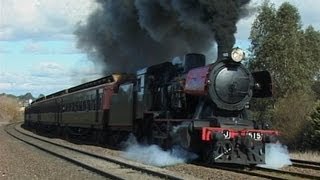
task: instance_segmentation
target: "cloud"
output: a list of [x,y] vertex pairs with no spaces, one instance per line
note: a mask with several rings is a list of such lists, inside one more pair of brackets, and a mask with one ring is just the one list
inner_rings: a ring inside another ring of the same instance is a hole
[[95,7],[95,1],[79,0],[67,0],[69,1],[61,0],[50,1],[44,0],[12,0],[10,1],[1,1],[0,34],[0,40],[7,41],[28,39],[41,40],[48,40],[52,39],[56,40],[61,39],[69,39],[73,37],[74,25],[80,21],[84,20]]
[[31,74],[34,78],[38,77],[47,78],[59,78],[64,77],[69,74],[68,73],[67,68],[62,65],[55,62],[42,62],[39,64],[33,65]]
[[0,72],[0,92],[4,92],[19,95],[24,94],[27,92],[31,92],[36,95],[43,93],[48,94],[59,90],[67,87],[70,83],[68,78],[64,76],[65,72],[64,72],[66,68],[59,64],[51,62],[45,62],[37,65],[32,66],[32,69],[30,69],[30,72],[12,72],[4,71]]
[[[77,50],[75,42],[67,41],[48,41],[50,42],[44,41],[26,41],[23,45],[23,47],[21,51],[19,51],[23,54],[27,53],[28,54],[49,54],[53,55],[58,54],[58,55],[71,54],[79,54],[83,53],[78,49]],[[1,48],[0,51],[1,53]]]
[[[320,24],[318,23],[320,20],[320,16],[319,9],[320,1],[316,0],[303,0],[305,1],[297,0],[289,0],[291,1],[283,0],[274,0],[269,2],[274,3],[276,8],[278,8],[282,3],[287,2],[288,2],[297,7],[301,17],[301,21],[304,27],[311,25],[317,29],[319,30],[320,28]],[[237,39],[246,40],[247,40],[250,34],[251,27],[254,20],[256,16],[256,12],[254,11],[253,10],[254,13],[247,17],[242,19],[237,23],[237,27],[238,31],[235,35]],[[250,5],[253,9],[262,4],[263,1],[259,0],[252,0],[250,4]]]
[[99,78],[103,76],[103,71],[102,67],[94,64],[93,62],[89,61],[80,61],[70,69],[70,76],[73,83],[74,81],[73,85],[75,85],[83,83]]
[[12,83],[4,82],[0,82],[0,90],[7,90],[12,88],[13,87]]
[[44,54],[49,54],[53,52],[49,51],[51,50],[42,45],[38,42],[32,42],[27,44],[23,47],[22,53],[29,53]]
[[55,53],[64,54],[77,54],[82,53],[80,50],[73,46],[74,47],[67,47],[61,48],[59,52],[55,52]]
[[26,94],[24,93],[31,92],[34,96],[38,96],[39,94],[43,94],[47,95],[56,92],[60,90],[69,88],[94,79],[100,78],[101,76],[99,68],[96,68],[92,62],[84,61],[78,61],[73,67],[68,67],[61,63],[57,63],[53,60],[51,61],[46,61],[36,64],[31,65],[27,72],[16,72],[0,71],[0,93],[4,92],[17,95]]

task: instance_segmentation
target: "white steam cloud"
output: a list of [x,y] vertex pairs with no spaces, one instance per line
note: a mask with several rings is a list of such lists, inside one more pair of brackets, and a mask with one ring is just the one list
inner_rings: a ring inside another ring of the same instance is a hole
[[258,165],[261,167],[274,169],[278,169],[283,167],[285,166],[292,165],[292,161],[291,163],[290,158],[287,148],[287,147],[279,143],[274,144],[272,143],[268,144],[266,144],[266,155],[265,159],[266,163],[265,165]]
[[183,163],[197,158],[197,155],[193,153],[187,151],[175,145],[172,149],[165,151],[160,147],[157,145],[142,145],[137,142],[136,138],[132,135],[130,135],[128,139],[124,144],[126,147],[124,153],[121,155],[125,158],[140,162],[146,164],[161,167],[173,165]]

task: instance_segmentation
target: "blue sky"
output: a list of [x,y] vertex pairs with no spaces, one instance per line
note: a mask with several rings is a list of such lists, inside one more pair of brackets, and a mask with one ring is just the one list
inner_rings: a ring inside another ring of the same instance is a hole
[[[100,77],[101,72],[101,68],[88,59],[87,55],[76,48],[76,39],[73,33],[78,22],[85,22],[86,17],[97,7],[94,1],[81,0],[0,0],[0,93],[8,93],[17,95],[21,95],[30,92],[37,97],[40,93],[47,94]],[[304,25],[313,25],[316,29],[320,30],[320,13],[318,9],[320,1],[316,0],[292,0],[291,2],[298,7]],[[255,14],[254,14],[239,21],[237,25],[238,29],[238,33],[236,34],[237,42],[236,46],[247,48],[249,44],[248,38],[251,25],[254,19]],[[256,0],[252,0],[251,6],[256,6],[262,1]],[[278,7],[284,0],[272,0]]]

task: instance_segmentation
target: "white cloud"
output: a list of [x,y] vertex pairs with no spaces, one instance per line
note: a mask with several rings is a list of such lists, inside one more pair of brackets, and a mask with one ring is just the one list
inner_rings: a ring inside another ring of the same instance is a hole
[[[53,55],[58,54],[58,55],[71,54],[82,54],[81,50],[76,47],[76,43],[71,41],[27,41],[22,45],[24,45],[20,53],[25,54],[25,53],[30,54],[49,54]],[[1,52],[1,46],[0,48],[0,54]]]
[[13,87],[12,83],[2,82],[4,83],[0,82],[0,90],[7,90],[12,88]]
[[0,0],[1,11],[0,14],[0,40],[11,40],[34,39],[38,40],[59,39],[67,39],[71,37],[74,29],[74,25],[81,20],[85,20],[88,15],[96,6],[94,1],[82,0],[67,0],[69,1],[61,0],[50,1],[44,0],[14,0],[8,1],[4,0]]
[[62,65],[53,61],[51,62],[42,62],[38,64],[36,64],[32,66],[31,75],[35,78],[39,77],[42,78],[53,78],[56,80],[59,80],[54,78],[65,78],[68,74],[68,69]]
[[25,72],[10,72],[2,70],[0,73],[0,92],[4,92],[13,94],[18,95],[24,94],[30,92],[36,96],[41,93],[48,94],[59,90],[68,87],[70,84],[69,80],[64,76],[65,72],[64,71],[66,68],[59,64],[50,62],[45,62],[37,65],[33,66],[33,69],[29,73]]
[[94,64],[92,61],[78,61],[77,64],[72,67],[70,73],[70,77],[73,83],[73,85],[75,85],[83,83],[99,78],[103,76],[102,73],[102,67]]
[[[316,0],[303,0],[305,1],[297,0],[271,0],[270,2],[275,4],[275,7],[278,8],[282,3],[287,2],[288,2],[295,6],[298,10],[300,14],[302,23],[304,27],[311,25],[315,27],[315,28],[319,30],[320,28],[320,10],[319,12],[320,1]],[[242,19],[238,22],[237,27],[238,31],[235,35],[237,39],[243,40],[247,40],[249,36],[251,28],[251,26],[255,18],[256,14],[257,13],[255,13],[250,16]],[[261,4],[262,4],[263,0],[252,0],[250,4],[251,7],[256,7]]]
[[20,95],[30,92],[36,97],[40,94],[44,94],[47,95],[63,89],[69,88],[73,86],[78,85],[85,82],[96,79],[101,77],[100,73],[95,67],[92,62],[84,61],[79,61],[72,67],[67,67],[63,64],[57,63],[53,60],[49,61],[42,62],[38,64],[33,64],[30,68],[28,72],[8,72],[3,70],[0,73],[0,93],[3,92]]

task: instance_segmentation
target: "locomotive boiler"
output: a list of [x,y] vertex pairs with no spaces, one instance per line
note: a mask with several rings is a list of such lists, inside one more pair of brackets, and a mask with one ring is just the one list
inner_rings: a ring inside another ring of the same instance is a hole
[[247,107],[252,97],[270,97],[272,93],[272,86],[270,74],[266,71],[252,73],[240,62],[244,57],[244,52],[236,47],[231,53],[225,53],[215,62],[206,66],[205,56],[201,54],[188,54],[183,58],[155,65],[138,70],[136,74],[115,74],[52,94],[36,101],[26,108],[25,122],[28,126],[40,128],[51,128],[61,132],[79,135],[92,134],[100,141],[118,143],[131,132],[142,142],[159,145],[169,149],[173,146],[177,145],[199,154],[202,159],[210,163],[265,164],[265,144],[274,142],[278,134],[277,130],[261,129],[247,114]]

